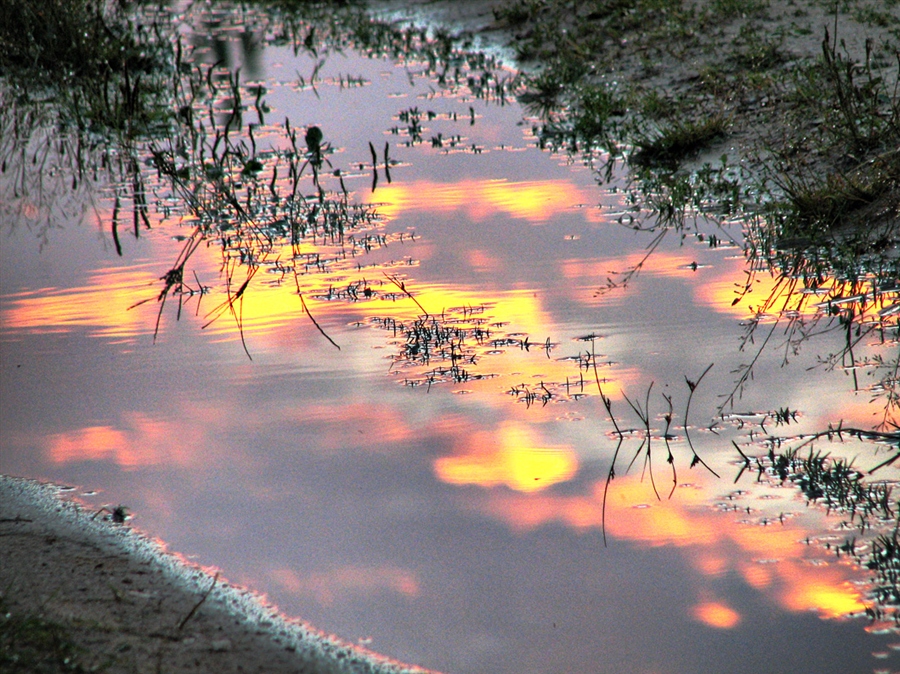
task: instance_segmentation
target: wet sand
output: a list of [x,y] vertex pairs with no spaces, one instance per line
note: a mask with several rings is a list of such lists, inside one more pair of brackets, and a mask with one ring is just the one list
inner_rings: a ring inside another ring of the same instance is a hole
[[[104,511],[90,513],[77,504],[60,498],[60,488],[28,480],[0,475],[0,599],[5,616],[0,623],[0,667],[13,666],[12,671],[39,671],[168,672],[215,672],[219,674],[242,672],[315,672],[392,673],[425,671],[395,663],[330,638],[299,622],[287,620],[253,594],[186,563]],[[36,618],[61,636],[75,656],[74,668],[49,651],[40,657],[26,651],[32,632],[40,631],[36,625],[25,626],[24,620]],[[14,656],[26,662],[16,665],[10,661]]]

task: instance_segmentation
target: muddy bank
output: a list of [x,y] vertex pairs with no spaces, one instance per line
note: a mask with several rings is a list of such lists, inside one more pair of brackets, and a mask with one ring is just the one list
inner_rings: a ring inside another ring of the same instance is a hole
[[164,551],[159,543],[149,540],[117,520],[116,513],[84,511],[79,505],[59,498],[59,488],[20,478],[0,476],[0,669],[5,672],[214,672],[221,674],[236,672],[349,672],[392,673],[422,671],[394,664],[332,640],[299,622],[287,621],[255,596]]

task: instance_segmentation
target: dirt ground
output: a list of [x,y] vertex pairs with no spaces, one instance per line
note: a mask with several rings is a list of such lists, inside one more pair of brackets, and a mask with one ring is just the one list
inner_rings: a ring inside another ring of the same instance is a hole
[[424,670],[404,667],[331,640],[299,622],[287,622],[252,595],[162,551],[157,544],[132,531],[127,523],[115,522],[115,513],[88,513],[73,502],[59,499],[60,489],[23,479],[0,476],[0,672],[98,672],[139,674],[163,672],[268,673],[398,673]]

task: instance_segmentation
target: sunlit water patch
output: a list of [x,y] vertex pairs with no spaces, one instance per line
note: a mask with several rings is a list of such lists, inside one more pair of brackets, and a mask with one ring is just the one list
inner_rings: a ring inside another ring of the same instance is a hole
[[[138,526],[319,627],[398,659],[449,672],[658,671],[871,671],[886,663],[871,656],[896,637],[866,635],[867,573],[839,550],[848,532],[777,479],[745,470],[732,440],[750,456],[765,454],[772,434],[795,437],[842,420],[872,429],[882,408],[854,390],[849,376],[820,367],[813,348],[764,349],[742,387],[739,377],[757,347],[740,341],[755,307],[772,293],[762,279],[747,294],[739,229],[716,237],[662,238],[634,227],[650,216],[631,204],[622,178],[601,187],[589,167],[538,148],[533,119],[515,103],[511,70],[458,58],[438,73],[423,59],[295,49],[259,16],[236,29],[227,13],[209,13],[185,39],[196,48],[186,69],[216,85],[215,96],[188,98],[181,112],[203,122],[197,134],[161,136],[141,153],[129,183],[105,183],[64,208],[49,198],[51,228],[36,221],[44,203],[2,181],[8,218],[1,250],[3,471],[102,489],[89,503],[127,504]],[[851,439],[828,448],[851,456],[871,447]],[[841,335],[822,336],[823,352],[840,350]],[[302,46],[311,26],[292,26]]]

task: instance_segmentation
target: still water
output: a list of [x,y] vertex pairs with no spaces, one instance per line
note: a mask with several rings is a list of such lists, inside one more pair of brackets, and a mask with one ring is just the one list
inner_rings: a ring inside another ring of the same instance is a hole
[[[317,237],[273,245],[231,312],[224,279],[245,279],[234,253],[204,242],[191,257],[185,276],[194,292],[155,301],[196,222],[144,152],[149,227],[130,237],[131,204],[123,185],[23,192],[3,173],[0,321],[0,471],[70,484],[90,507],[124,503],[138,528],[190,559],[262,594],[286,613],[392,658],[455,674],[482,672],[864,672],[900,670],[895,634],[873,631],[864,616],[866,574],[828,549],[846,539],[839,520],[805,504],[793,489],[742,475],[732,440],[760,455],[759,436],[819,430],[833,422],[872,428],[881,409],[842,372],[814,366],[819,355],[841,348],[827,336],[785,359],[785,346],[763,350],[748,384],[720,416],[717,409],[759,344],[740,349],[745,323],[774,282],[762,275],[742,302],[733,302],[746,277],[740,226],[699,225],[704,237],[667,235],[625,285],[622,275],[645,258],[656,234],[632,227],[651,216],[631,206],[624,176],[603,184],[581,160],[540,149],[534,131],[539,125],[508,91],[477,96],[465,63],[457,86],[442,82],[416,58],[393,60],[353,50],[296,53],[264,30],[211,30],[224,18],[210,15],[206,31],[186,32],[196,65],[213,66],[222,80],[240,67],[246,112],[264,166],[261,184],[285,180],[286,118],[301,138],[313,124],[323,131],[322,188],[372,212],[341,239]],[[442,344],[417,343],[403,327],[454,331]],[[613,480],[604,492],[619,437],[599,394],[598,381],[624,434]],[[764,415],[784,407],[799,411],[796,425],[777,429]],[[849,442],[825,448],[848,457],[872,451]],[[692,463],[684,427],[708,469]],[[110,232],[113,217],[120,219],[121,257]],[[309,166],[298,189],[317,194]],[[494,64],[495,84],[514,74]],[[252,103],[262,85],[264,108]]]

